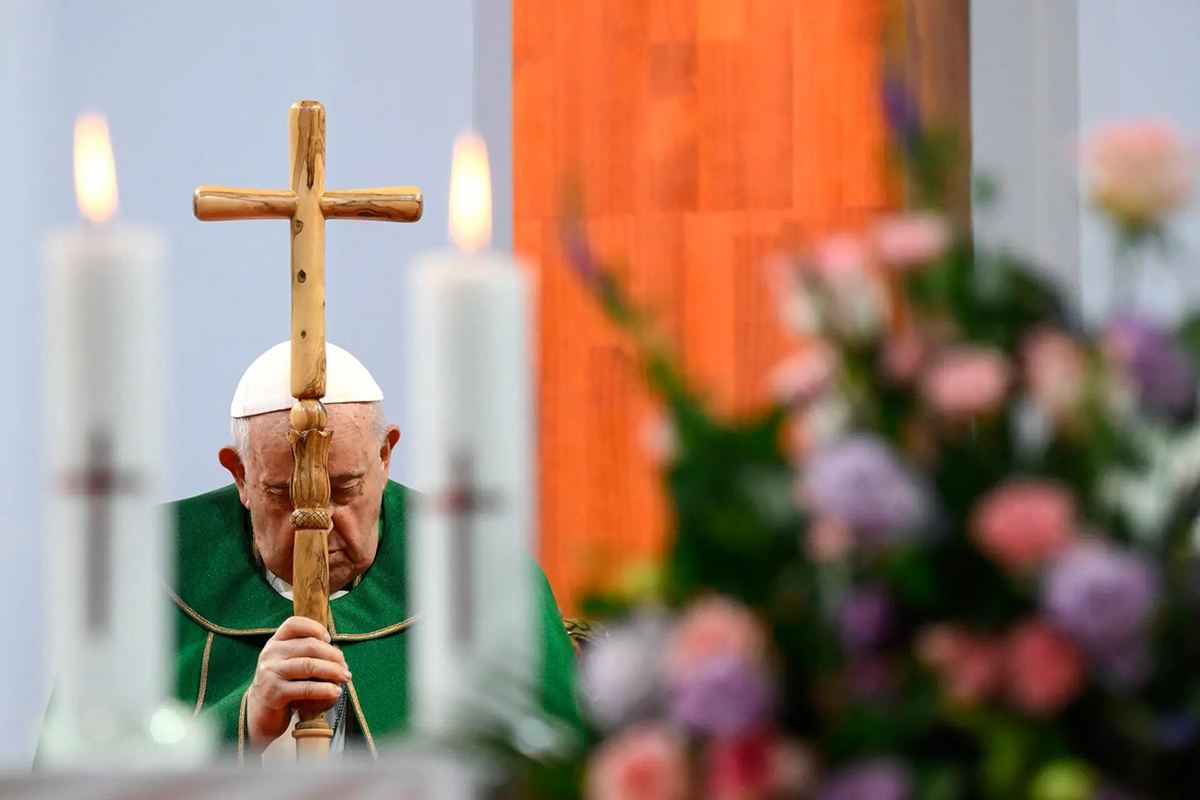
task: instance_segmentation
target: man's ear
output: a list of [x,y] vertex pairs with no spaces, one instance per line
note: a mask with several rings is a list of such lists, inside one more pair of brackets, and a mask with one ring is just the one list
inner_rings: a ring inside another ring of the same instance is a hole
[[236,449],[231,446],[224,446],[219,450],[218,457],[220,464],[229,471],[236,484],[242,504],[248,508],[245,474],[246,473],[244,464]]
[[400,429],[395,425],[389,425],[385,437],[384,441],[380,448],[380,455],[383,465],[384,474],[386,478],[389,470],[391,455],[401,436]]

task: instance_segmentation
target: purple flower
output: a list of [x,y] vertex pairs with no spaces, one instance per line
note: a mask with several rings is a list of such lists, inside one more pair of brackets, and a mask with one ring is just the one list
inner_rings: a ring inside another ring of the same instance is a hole
[[895,544],[920,533],[931,517],[928,495],[913,474],[883,440],[872,435],[858,434],[844,438],[816,451],[810,458],[800,477],[799,494],[801,500],[815,517],[839,522],[849,527],[863,545]]
[[838,611],[837,622],[841,639],[845,648],[852,653],[861,653],[873,650],[880,646],[892,632],[895,622],[895,610],[891,599],[886,592],[877,587],[866,587],[851,594]]
[[671,690],[670,713],[676,721],[698,732],[724,739],[738,737],[752,732],[766,721],[771,714],[774,698],[773,687],[763,668],[736,657],[721,657],[708,660],[680,678]]
[[571,213],[560,220],[559,235],[567,262],[588,286],[594,288],[602,277],[602,268],[592,250],[581,220]]
[[1105,334],[1105,350],[1118,369],[1124,373],[1132,384],[1141,407],[1149,413],[1173,416],[1181,416],[1190,413],[1196,405],[1197,377],[1185,352],[1167,332],[1147,321],[1131,315],[1124,315],[1114,321]]
[[906,800],[910,797],[912,778],[907,764],[891,758],[881,757],[853,764],[839,771],[823,785],[817,795],[817,800]]
[[654,716],[660,711],[663,699],[661,657],[662,643],[668,635],[668,622],[663,615],[643,614],[624,624],[610,628],[584,651],[580,666],[580,687],[583,701],[596,723],[605,728],[617,728],[638,720]]
[[1043,589],[1043,604],[1055,624],[1093,654],[1116,665],[1139,648],[1148,624],[1158,605],[1157,576],[1152,566],[1134,554],[1098,541],[1084,541],[1072,546],[1049,568]]
[[902,76],[894,72],[884,72],[882,91],[884,116],[891,134],[895,138],[903,145],[911,145],[921,136],[920,111]]

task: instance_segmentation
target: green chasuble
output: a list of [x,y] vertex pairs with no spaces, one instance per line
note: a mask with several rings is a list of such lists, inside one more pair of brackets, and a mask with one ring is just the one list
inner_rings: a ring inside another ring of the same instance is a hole
[[[177,697],[217,719],[226,742],[237,745],[239,756],[245,752],[245,697],[255,672],[259,652],[273,632],[292,612],[292,602],[279,595],[269,584],[253,553],[250,514],[240,501],[235,485],[172,504],[177,523],[177,574],[173,598],[177,607]],[[347,687],[356,724],[374,755],[378,738],[404,731],[407,719],[407,628],[418,623],[407,604],[405,560],[406,503],[410,491],[390,480],[384,492],[377,557],[355,587],[330,603],[333,641],[343,652],[354,678]],[[548,714],[577,720],[574,679],[575,653],[544,575],[535,567],[540,585],[540,622],[543,632],[542,702]]]

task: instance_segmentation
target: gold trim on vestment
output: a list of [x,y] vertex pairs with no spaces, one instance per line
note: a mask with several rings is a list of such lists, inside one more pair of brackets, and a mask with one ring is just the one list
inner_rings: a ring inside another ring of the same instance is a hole
[[331,634],[333,642],[352,642],[363,641],[382,637],[405,629],[419,620],[422,614],[417,614],[407,619],[389,626],[371,632],[360,634],[340,634],[335,631]]
[[273,634],[276,628],[236,629],[224,627],[211,622],[200,615],[189,606],[176,594],[169,588],[165,588],[173,600],[191,619],[202,627],[211,632],[232,636],[247,635],[260,635]]
[[[354,706],[356,716],[363,730],[365,739],[374,758],[378,758],[378,754],[364,714],[359,703],[356,691],[352,681],[347,681],[347,687],[349,691],[351,700]],[[331,612],[329,621],[331,637],[333,641],[338,641],[338,637],[335,620]]]
[[[167,592],[180,609],[199,625],[210,632],[230,636],[271,635],[275,633],[276,628],[260,628],[240,629],[230,628],[218,625],[206,619],[193,609],[169,588],[164,587]],[[364,641],[382,637],[405,629],[418,620],[421,615],[417,614],[402,621],[380,629],[358,634],[337,634],[333,636],[334,641],[344,641],[351,642]]]
[[352,680],[347,682],[347,685],[356,715],[363,730],[364,736],[373,757],[378,759],[378,753],[366,719],[361,707],[357,693]]
[[207,635],[203,653],[197,700],[194,709],[193,714],[198,715],[202,707],[206,691],[210,654],[215,633],[210,630]]
[[246,726],[246,719],[248,696],[250,688],[249,685],[241,697],[238,720],[238,759],[239,763],[244,761]]

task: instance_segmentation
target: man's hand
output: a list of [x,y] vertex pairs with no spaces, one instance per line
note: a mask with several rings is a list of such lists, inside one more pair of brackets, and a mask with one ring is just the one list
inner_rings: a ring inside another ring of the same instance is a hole
[[342,692],[340,684],[349,680],[351,676],[342,653],[330,643],[329,633],[318,623],[306,618],[293,616],[285,621],[266,644],[260,654],[254,679],[249,690],[247,702],[247,727],[251,744],[263,748],[287,730],[292,714],[291,704],[299,701],[335,702]]

